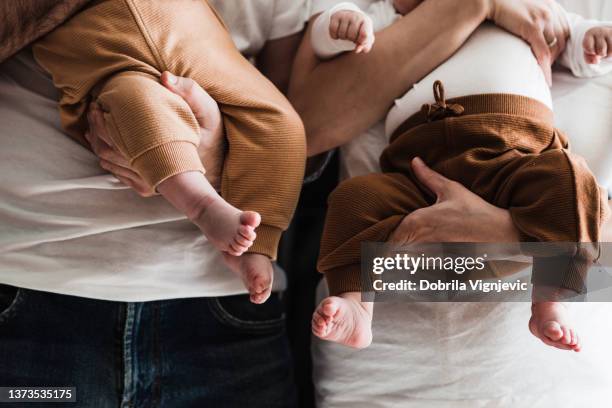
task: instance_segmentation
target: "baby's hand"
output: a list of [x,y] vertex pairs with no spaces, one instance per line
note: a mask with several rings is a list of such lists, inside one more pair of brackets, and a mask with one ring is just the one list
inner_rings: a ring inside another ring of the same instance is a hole
[[594,27],[587,31],[584,38],[583,45],[585,61],[589,64],[599,64],[602,60],[612,56],[612,27],[605,27]]
[[338,39],[351,41],[356,44],[355,53],[368,53],[371,49],[375,40],[371,19],[366,15],[361,12],[350,10],[341,10],[331,15],[330,26],[330,34],[333,39]]

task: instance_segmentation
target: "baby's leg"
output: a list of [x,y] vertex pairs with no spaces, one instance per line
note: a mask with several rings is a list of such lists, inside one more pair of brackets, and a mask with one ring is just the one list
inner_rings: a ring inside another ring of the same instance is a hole
[[529,326],[533,334],[545,343],[563,349],[580,350],[580,345],[573,324],[568,317],[565,308],[559,303],[563,298],[583,292],[587,272],[598,254],[599,228],[605,216],[606,203],[602,199],[599,186],[583,160],[562,149],[552,149],[543,153],[525,156],[516,162],[516,170],[498,194],[502,201],[509,200],[509,210],[515,224],[522,234],[522,241],[558,242],[554,250],[562,249],[567,253],[559,255],[535,252],[533,269],[534,299]]
[[191,111],[184,101],[161,85],[158,79],[142,73],[124,72],[109,79],[99,90],[98,101],[104,110],[113,140],[137,171],[153,187],[157,187],[159,192],[176,208],[183,213],[202,230],[212,244],[220,250],[239,256],[250,247],[255,237],[254,229],[259,225],[260,219],[257,213],[237,209],[222,199],[206,179],[197,149],[199,142],[199,127]]
[[304,173],[306,148],[304,128],[300,118],[291,105],[278,89],[257,70],[236,48],[231,37],[214,11],[205,1],[181,1],[178,8],[175,2],[165,1],[131,0],[142,16],[154,46],[158,51],[166,69],[176,75],[192,78],[204,88],[218,104],[222,113],[228,148],[224,163],[221,186],[223,198],[236,208],[255,211],[261,215],[261,222],[256,231],[258,236],[249,251],[265,255],[272,259],[276,258],[278,245],[282,231],[287,228],[297,203]]
[[361,302],[359,292],[363,290],[360,264],[362,242],[385,242],[404,216],[417,209],[428,205],[421,192],[411,179],[399,173],[376,174],[350,179],[340,184],[330,197],[327,217],[322,240],[318,267],[321,272],[325,273],[331,295],[321,303],[314,314],[312,323],[313,333],[319,337],[353,347],[366,347],[371,341],[371,324],[373,307],[371,303]]

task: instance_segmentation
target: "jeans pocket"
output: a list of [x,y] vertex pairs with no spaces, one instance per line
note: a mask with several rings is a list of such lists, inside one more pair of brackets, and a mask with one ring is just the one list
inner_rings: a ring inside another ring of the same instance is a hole
[[0,285],[0,325],[4,324],[16,314],[17,307],[21,303],[23,291],[17,287],[1,284]]
[[210,310],[217,321],[225,326],[242,331],[261,334],[276,332],[283,330],[285,326],[285,318],[284,307],[278,294],[274,292],[264,304],[258,305],[251,303],[248,295],[239,295],[210,298],[208,301]]

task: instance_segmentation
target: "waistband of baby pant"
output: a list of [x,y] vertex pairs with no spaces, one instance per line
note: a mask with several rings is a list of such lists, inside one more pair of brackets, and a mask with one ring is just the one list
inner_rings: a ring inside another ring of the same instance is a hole
[[[463,117],[471,115],[488,114],[501,114],[525,117],[544,122],[553,125],[553,112],[548,106],[534,99],[528,97],[512,94],[477,94],[449,99],[445,101],[447,107],[454,108],[455,112],[449,111],[449,115],[444,115],[439,119],[431,119],[431,112],[440,108],[436,105],[425,104],[421,110],[411,116],[398,127],[392,134],[391,140],[411,129],[420,125],[451,117]],[[462,108],[457,110],[458,105]]]

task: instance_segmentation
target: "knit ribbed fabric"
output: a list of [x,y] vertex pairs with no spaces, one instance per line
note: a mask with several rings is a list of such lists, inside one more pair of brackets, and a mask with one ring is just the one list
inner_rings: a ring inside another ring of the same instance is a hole
[[55,85],[62,91],[60,106],[62,123],[69,135],[86,145],[83,135],[87,127],[85,112],[88,104],[94,97],[107,112],[106,119],[110,124],[113,141],[150,186],[156,186],[169,177],[187,171],[204,171],[197,152],[200,137],[197,121],[186,103],[159,83],[159,77],[165,69],[177,75],[195,79],[218,103],[222,113],[229,147],[222,175],[222,197],[239,209],[257,211],[262,215],[262,225],[257,231],[258,237],[250,251],[264,254],[275,259],[281,232],[287,228],[296,206],[303,176],[305,159],[305,140],[302,122],[285,97],[240,54],[216,12],[203,0],[98,0],[35,45],[34,54],[39,63],[52,74]]
[[[584,162],[569,152],[566,137],[553,127],[553,114],[546,106],[532,99],[514,95],[475,95],[448,100],[444,106],[429,105],[406,121],[392,137],[392,142],[383,153],[380,160],[383,173],[358,177],[342,182],[331,195],[322,241],[318,269],[325,274],[332,294],[361,290],[360,249],[361,242],[384,242],[405,216],[417,209],[433,204],[436,198],[413,176],[411,160],[418,156],[439,173],[462,184],[492,204],[508,209],[523,241],[584,242],[597,242],[605,208],[599,186]],[[584,275],[596,253],[586,246],[587,250],[578,251],[566,257],[566,268],[557,271],[557,281],[566,288],[581,292],[584,286]],[[436,116],[443,107],[451,117],[431,121],[432,111]],[[536,275],[549,273],[550,269],[534,269],[534,282],[538,281]]]

